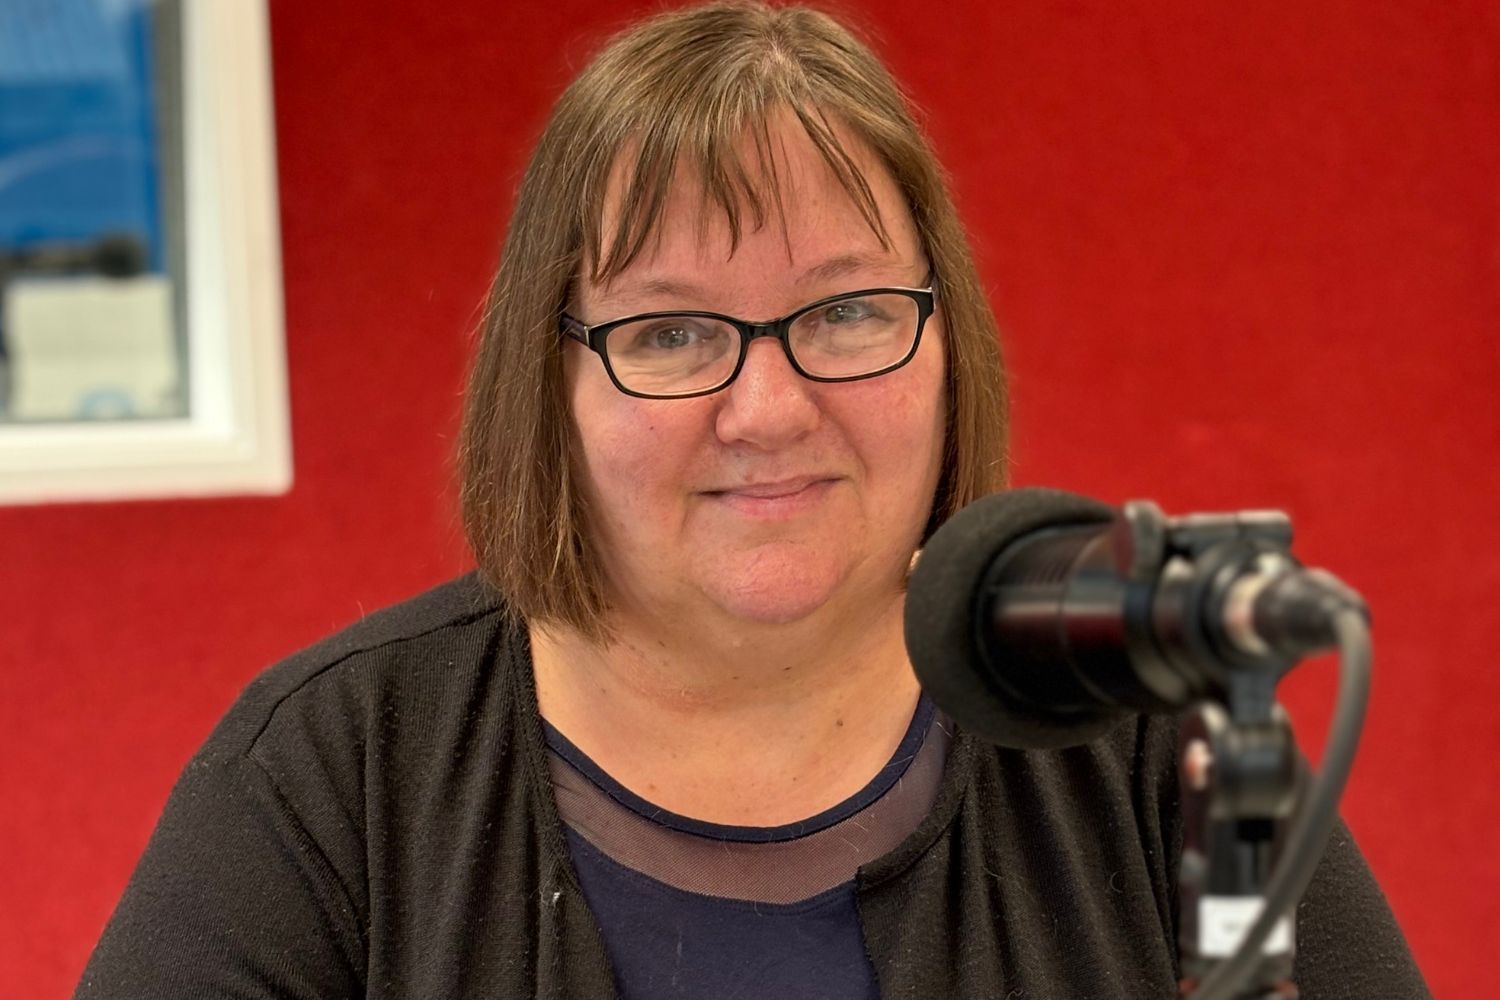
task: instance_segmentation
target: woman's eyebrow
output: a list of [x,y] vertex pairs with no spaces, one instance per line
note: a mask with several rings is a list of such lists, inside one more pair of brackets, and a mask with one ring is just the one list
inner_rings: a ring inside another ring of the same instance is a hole
[[837,255],[807,269],[799,280],[800,284],[808,284],[829,281],[855,273],[883,269],[895,269],[900,262],[887,254],[860,253],[856,252]]
[[705,288],[692,282],[665,278],[645,279],[638,283],[624,286],[618,293],[626,297],[643,298],[669,297],[674,298],[687,298],[700,297],[705,294]]

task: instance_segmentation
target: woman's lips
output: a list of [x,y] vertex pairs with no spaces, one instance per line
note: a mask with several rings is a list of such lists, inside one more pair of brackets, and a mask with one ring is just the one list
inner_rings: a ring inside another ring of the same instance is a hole
[[802,479],[769,483],[758,483],[705,493],[712,501],[745,516],[773,519],[790,517],[810,510],[820,504],[836,481],[832,479]]

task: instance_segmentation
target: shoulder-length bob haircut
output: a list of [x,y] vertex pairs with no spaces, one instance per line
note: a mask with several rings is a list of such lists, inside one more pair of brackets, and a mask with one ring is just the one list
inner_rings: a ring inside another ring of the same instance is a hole
[[[933,273],[946,332],[947,434],[942,470],[927,530],[929,534],[960,507],[1005,485],[1006,397],[996,327],[939,166],[899,88],[881,62],[839,22],[813,9],[721,2],[658,15],[616,36],[561,95],[525,173],[485,313],[467,394],[460,458],[464,525],[481,570],[517,614],[540,623],[570,627],[597,641],[608,637],[606,592],[575,459],[576,434],[565,396],[559,319],[577,279],[606,282],[636,259],[659,226],[674,170],[696,170],[706,198],[726,215],[733,241],[748,226],[766,225],[780,208],[773,163],[766,163],[771,120],[791,112],[849,194],[853,205],[885,243],[889,238],[866,180],[839,136],[856,136],[888,170],[907,200]],[[622,192],[616,224],[604,231],[605,196],[613,173]],[[746,149],[759,150],[760,163],[745,163]]]

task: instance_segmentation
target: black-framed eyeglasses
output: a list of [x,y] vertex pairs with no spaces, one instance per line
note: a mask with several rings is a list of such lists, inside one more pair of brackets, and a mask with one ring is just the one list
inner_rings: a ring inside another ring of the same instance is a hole
[[774,321],[755,323],[717,313],[698,311],[664,311],[635,315],[589,326],[564,312],[559,331],[598,352],[614,385],[625,394],[650,399],[685,398],[710,394],[726,388],[741,371],[751,342],[763,336],[778,339],[792,367],[802,376],[815,382],[845,382],[877,377],[902,367],[916,354],[924,325],[935,309],[935,288],[886,287],[854,291],[818,300]]

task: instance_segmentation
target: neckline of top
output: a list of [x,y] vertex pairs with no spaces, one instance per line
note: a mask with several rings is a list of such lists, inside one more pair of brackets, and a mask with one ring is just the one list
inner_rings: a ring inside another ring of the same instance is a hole
[[910,724],[891,758],[865,786],[848,798],[806,819],[770,827],[721,824],[689,817],[657,806],[627,788],[608,774],[545,718],[541,720],[548,748],[560,757],[616,802],[647,820],[677,831],[716,840],[752,843],[774,843],[798,839],[827,828],[865,809],[885,795],[902,777],[920,749],[931,726],[935,709],[932,702],[923,694],[919,699]]

